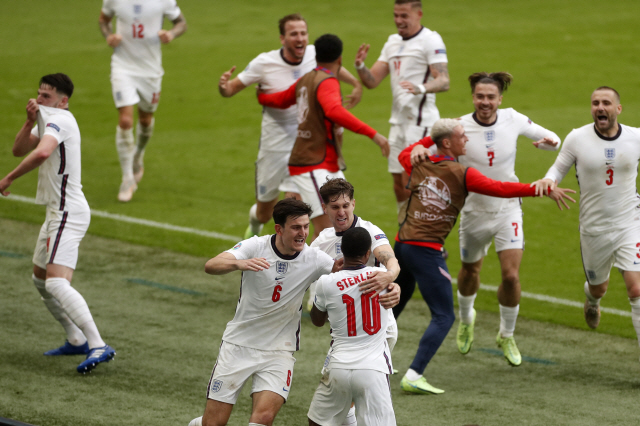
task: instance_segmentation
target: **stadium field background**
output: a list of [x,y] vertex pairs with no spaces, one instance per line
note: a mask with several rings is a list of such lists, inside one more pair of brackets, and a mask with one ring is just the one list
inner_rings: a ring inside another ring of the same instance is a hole
[[[254,196],[254,167],[260,128],[260,110],[252,87],[227,100],[217,93],[218,76],[235,64],[240,72],[258,53],[279,48],[277,20],[287,13],[301,12],[309,22],[310,42],[323,33],[337,33],[345,42],[343,64],[354,73],[353,58],[360,43],[371,43],[367,66],[375,62],[388,35],[395,32],[391,1],[221,1],[187,0],[178,1],[190,27],[185,35],[163,48],[165,75],[155,131],[145,156],[145,176],[132,202],[123,205],[115,201],[121,173],[113,141],[117,119],[109,83],[110,50],[97,30],[101,2],[26,0],[0,3],[0,39],[4,40],[0,65],[0,174],[4,175],[20,162],[10,154],[14,136],[24,122],[26,100],[35,96],[40,76],[54,72],[67,72],[77,87],[70,104],[83,136],[83,186],[91,208],[101,211],[235,236],[240,240]],[[43,425],[100,424],[186,424],[203,410],[206,384],[224,326],[233,314],[240,274],[211,278],[202,272],[204,261],[234,244],[230,241],[148,227],[95,216],[82,247],[74,284],[87,299],[104,338],[119,351],[115,362],[99,367],[91,377],[81,379],[75,372],[76,359],[46,360],[39,353],[61,343],[62,333],[41,304],[29,279],[31,251],[45,212],[43,207],[1,198],[0,207],[0,279],[4,295],[0,300],[0,379],[0,416]],[[581,309],[523,298],[516,337],[523,355],[532,358],[517,370],[491,352],[498,323],[495,293],[481,290],[475,306],[481,311],[475,352],[464,358],[456,353],[452,332],[426,373],[431,383],[448,391],[443,397],[408,397],[399,391],[399,377],[391,380],[399,426],[424,416],[420,424],[633,424],[638,391],[638,347],[629,317],[604,314],[597,332],[586,331]],[[473,110],[467,76],[476,71],[510,71],[515,83],[505,94],[502,107],[512,107],[564,138],[571,129],[590,123],[589,94],[599,85],[609,85],[621,92],[623,109],[620,123],[640,127],[637,50],[639,2],[627,0],[603,5],[592,0],[542,1],[424,2],[424,25],[442,34],[448,52],[451,90],[436,97],[442,117],[457,117]],[[524,199],[526,250],[521,269],[522,291],[579,302],[583,300],[577,205],[561,213],[550,200]],[[356,186],[356,214],[381,226],[390,238],[395,235],[395,203],[385,161],[371,140],[346,132],[345,137],[346,177]],[[297,356],[295,389],[275,424],[303,424],[328,342],[327,330],[317,330],[303,317],[303,349]],[[401,338],[393,357],[399,371],[407,369],[429,315],[423,301],[414,300],[399,322]],[[351,112],[387,135],[391,100],[387,79],[376,90],[365,90],[362,102]],[[516,172],[523,183],[542,177],[557,154],[534,149],[525,137],[520,141]],[[630,311],[621,276],[612,270],[612,283],[602,306]],[[498,285],[501,272],[492,248],[480,276],[483,283]],[[34,198],[38,174],[31,173],[12,184],[11,193]],[[449,271],[455,276],[460,268],[456,228],[447,241]],[[251,403],[243,396],[229,424],[246,424]],[[578,189],[572,170],[562,185]],[[165,287],[185,289],[201,294],[182,293]],[[343,96],[351,91],[343,84]]]

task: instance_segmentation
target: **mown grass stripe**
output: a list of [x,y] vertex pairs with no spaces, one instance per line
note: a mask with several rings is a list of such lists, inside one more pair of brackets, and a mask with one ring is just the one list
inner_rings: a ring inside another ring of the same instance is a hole
[[127,278],[126,281],[133,283],[170,291],[186,294],[197,296],[201,296],[206,294],[196,291],[182,288],[168,285],[137,278]]
[[[530,363],[534,363],[546,365],[555,365],[556,363],[550,360],[536,358],[522,355],[522,360]],[[488,348],[479,348],[478,350],[486,353],[503,357],[504,354],[501,350]]]
[[0,251],[0,256],[4,257],[15,258],[22,258],[26,257],[25,255],[18,253],[8,252],[4,251]]

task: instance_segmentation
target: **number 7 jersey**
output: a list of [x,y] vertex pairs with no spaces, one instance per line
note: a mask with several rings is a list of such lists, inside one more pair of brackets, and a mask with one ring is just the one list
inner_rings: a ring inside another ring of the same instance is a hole
[[242,241],[226,252],[231,254],[239,260],[255,258],[265,258],[270,265],[269,269],[258,272],[250,271],[242,271],[240,295],[234,317],[227,325],[222,340],[237,345],[263,350],[279,350],[294,351],[299,350],[300,340],[300,323],[303,297],[310,284],[323,275],[331,272],[334,262],[331,257],[317,249],[306,246],[302,251],[290,256],[280,253],[275,244],[276,235],[267,235]]

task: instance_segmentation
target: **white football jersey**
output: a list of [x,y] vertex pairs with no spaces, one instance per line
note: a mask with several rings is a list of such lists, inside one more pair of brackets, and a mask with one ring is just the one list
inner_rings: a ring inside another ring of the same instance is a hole
[[292,256],[283,255],[277,249],[275,243],[275,234],[243,240],[227,252],[239,259],[264,258],[269,262],[271,268],[259,272],[243,271],[241,282],[240,296],[234,317],[227,325],[222,340],[238,345],[263,350],[278,350],[295,351],[299,349],[300,341],[300,326],[303,296],[309,286],[321,276],[330,273],[334,262],[329,256],[317,249],[306,246],[302,251]]
[[[260,54],[248,64],[246,68],[238,76],[239,80],[246,86],[253,84],[259,84],[261,89],[267,93],[279,92],[287,89],[301,77],[316,68],[315,49],[314,45],[307,45],[303,59],[298,65],[285,60],[281,49]],[[260,144],[260,150],[269,151],[285,152],[290,153],[297,135],[297,109],[295,104],[286,109],[280,109],[267,107],[263,107],[263,113]]]
[[368,278],[373,272],[382,269],[363,265],[358,268],[346,268],[338,272],[321,277],[316,284],[316,298],[314,304],[320,311],[327,312],[333,339],[329,364],[331,368],[352,369],[370,369],[389,374],[393,373],[390,353],[386,339],[386,334],[388,315],[386,311],[380,304],[377,296],[371,298],[372,293],[365,294],[361,293],[358,284]]
[[640,202],[636,189],[636,183],[640,153],[640,129],[619,124],[619,134],[612,138],[607,138],[597,133],[593,123],[579,128],[572,130],[566,138],[563,146],[554,164],[544,176],[560,183],[572,165],[576,164],[576,174],[580,189],[580,232],[587,235],[597,235],[616,230],[622,230],[639,224]]
[[152,78],[161,76],[165,73],[162,67],[161,44],[158,33],[162,29],[164,17],[172,21],[178,18],[181,12],[175,0],[103,0],[102,12],[107,16],[116,19],[116,32],[122,36],[122,41],[113,51],[111,63],[111,72]]
[[421,95],[414,95],[399,86],[400,81],[408,81],[416,85],[423,84],[433,79],[430,74],[429,65],[448,62],[444,43],[441,36],[436,32],[423,27],[418,33],[410,38],[404,39],[398,34],[391,35],[385,44],[378,60],[388,64],[393,98],[392,111],[389,123],[394,124],[410,124],[425,127],[429,127],[440,118],[436,103],[436,95],[432,93]]
[[[474,112],[461,117],[461,122],[469,139],[466,145],[466,155],[461,156],[457,159],[463,165],[477,169],[486,176],[496,180],[508,182],[519,182],[515,172],[515,164],[518,138],[521,134],[535,141],[548,136],[559,143],[555,148],[545,144],[539,147],[548,150],[557,150],[560,146],[560,138],[553,132],[534,123],[527,117],[511,108],[497,110],[497,120],[492,124],[488,125],[478,122]],[[495,212],[518,207],[520,203],[520,198],[507,199],[489,196],[476,193],[469,193],[462,211],[472,211]]]
[[90,210],[82,190],[81,179],[81,139],[78,125],[72,113],[63,109],[39,106],[36,125],[30,133],[41,139],[46,135],[54,136],[58,143],[58,148],[39,166],[36,202],[55,210],[74,212],[85,212]]

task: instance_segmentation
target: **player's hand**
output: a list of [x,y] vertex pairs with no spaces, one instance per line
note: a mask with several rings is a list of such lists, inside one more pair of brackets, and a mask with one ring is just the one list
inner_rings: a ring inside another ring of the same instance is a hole
[[173,32],[166,30],[163,29],[157,32],[160,40],[163,44],[167,44],[169,43],[175,38]]
[[359,83],[355,86],[350,94],[346,96],[346,100],[344,103],[345,108],[350,109],[356,106],[360,101],[362,97],[363,90],[362,88],[362,84],[358,82]]
[[336,259],[334,260],[334,264],[331,272],[334,273],[339,271],[342,270],[344,263],[344,258],[339,258],[341,259]]
[[412,83],[408,81],[401,81],[400,83],[399,81],[399,86],[404,89],[409,93],[413,94],[414,95],[421,94],[420,90],[417,85],[415,85]]
[[534,147],[539,148],[540,145],[544,145],[545,144],[551,147],[555,147],[558,146],[558,141],[554,141],[551,137],[545,137],[537,141],[533,141],[532,143]]
[[576,193],[576,191],[571,189],[557,187],[551,191],[548,196],[555,201],[558,206],[560,210],[563,210],[563,205],[568,209],[570,209],[565,200],[568,200],[576,204],[576,201],[570,196],[566,193]]
[[530,184],[530,187],[534,187],[536,188],[535,192],[535,196],[542,197],[547,195],[556,188],[556,183],[553,179],[545,178],[536,181]]
[[228,83],[232,75],[236,68],[234,65],[231,69],[223,73],[220,78],[218,84],[219,90],[222,95],[226,95],[226,93],[229,88]]
[[430,155],[430,151],[422,145],[416,145],[412,150],[410,155],[410,159],[412,166],[416,166],[422,162],[426,161]]
[[7,196],[11,193],[10,192],[5,190],[11,185],[12,181],[8,176],[7,176],[0,180],[0,192],[3,196]]
[[366,59],[368,51],[371,45],[367,44],[362,44],[359,48],[356,55],[355,59],[355,63],[356,68],[360,66]]
[[394,307],[399,303],[400,299],[400,292],[401,294],[400,286],[396,283],[392,283],[387,286],[388,293],[380,296],[379,299],[380,304],[386,309],[390,309]]
[[269,268],[271,266],[265,258],[251,258],[253,259],[241,260],[238,261],[238,269],[242,271],[250,271],[259,272]]
[[367,280],[359,284],[360,292],[367,293],[374,292],[378,294],[385,289],[392,283],[393,279],[393,274],[389,272],[376,271],[371,274]]
[[379,133],[376,133],[372,140],[379,146],[382,152],[382,155],[386,158],[388,158],[390,151],[389,143],[388,142],[387,138]]
[[39,110],[39,106],[37,103],[36,99],[29,99],[27,106],[26,105],[27,119],[31,122],[35,122],[37,119],[37,113]]
[[113,48],[117,47],[121,42],[122,40],[122,35],[117,33],[113,33],[108,36],[107,36],[106,40],[108,45]]

